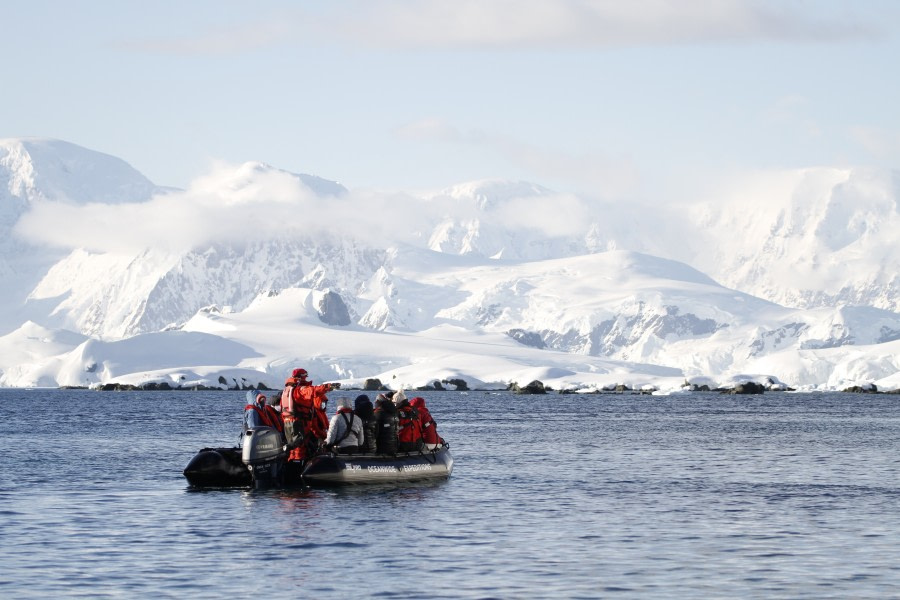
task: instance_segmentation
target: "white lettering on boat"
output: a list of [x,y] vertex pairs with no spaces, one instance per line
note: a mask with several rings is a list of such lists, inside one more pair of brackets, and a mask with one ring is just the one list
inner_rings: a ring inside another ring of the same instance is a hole
[[371,465],[367,467],[367,471],[374,472],[395,472],[400,470],[399,467],[374,465]]
[[370,465],[366,467],[369,472],[384,473],[409,472],[426,471],[431,471],[434,465],[428,464],[415,464],[411,465],[392,466],[382,465]]
[[432,464],[415,464],[413,465],[406,465],[401,468],[404,472],[427,471],[432,469]]

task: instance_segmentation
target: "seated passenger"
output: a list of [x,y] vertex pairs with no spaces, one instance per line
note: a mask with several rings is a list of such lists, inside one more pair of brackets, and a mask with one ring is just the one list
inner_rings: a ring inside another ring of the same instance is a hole
[[410,402],[401,392],[396,393],[393,399],[396,406],[398,414],[398,452],[413,452],[423,449],[422,432],[419,423],[419,419],[418,414],[415,408],[411,406]]
[[376,452],[380,454],[386,454],[393,455],[397,453],[398,445],[398,421],[396,409],[392,401],[383,394],[379,394],[376,400],[374,411],[376,422]]
[[367,395],[363,394],[358,396],[355,400],[354,405],[354,413],[363,421],[364,441],[361,445],[360,452],[372,453],[376,452],[377,423],[375,417],[373,404]]
[[419,419],[419,424],[425,449],[432,450],[439,448],[444,443],[438,434],[436,424],[425,404],[425,399],[421,397],[415,397],[409,401],[411,406],[417,410]]
[[247,395],[249,401],[256,392],[255,398],[252,403],[246,405],[244,411],[244,424],[243,428],[245,432],[255,427],[272,427],[276,429],[280,432],[283,432],[283,422],[280,414],[271,405],[267,404],[266,396],[257,392],[250,391]]
[[348,454],[357,453],[364,441],[363,421],[355,415],[349,398],[342,397],[337,399],[337,412],[331,419],[325,439],[325,447],[339,453]]

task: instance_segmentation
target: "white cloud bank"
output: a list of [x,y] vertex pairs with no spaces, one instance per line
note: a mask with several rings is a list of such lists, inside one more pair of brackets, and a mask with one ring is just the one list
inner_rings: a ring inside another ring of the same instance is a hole
[[751,0],[720,0],[715,2],[656,0],[638,0],[627,2],[611,0],[429,0],[412,3],[398,0],[351,2],[352,8],[330,16],[329,29],[353,41],[388,47],[476,48],[507,47],[604,47],[701,43],[776,41],[801,42],[826,42],[852,40],[879,35],[876,27],[851,16],[852,4],[845,5],[843,14],[825,18],[821,9],[813,14],[808,5],[796,2]]
[[425,244],[436,224],[450,217],[479,220],[509,227],[537,230],[551,236],[584,235],[595,207],[579,196],[558,194],[505,198],[489,213],[441,193],[431,193],[428,198],[401,192],[359,191],[336,196],[316,194],[297,175],[252,161],[241,165],[217,164],[211,172],[194,180],[188,189],[157,195],[145,202],[116,204],[96,203],[78,204],[66,201],[38,201],[21,217],[13,232],[32,243],[61,248],[135,255],[149,248],[179,253],[221,242],[234,243],[281,237],[321,238],[331,236],[356,238],[381,249],[395,243]]
[[195,34],[122,40],[117,46],[132,51],[191,56],[215,56],[251,52],[267,46],[306,43],[312,40],[331,44],[336,41],[386,48],[481,49],[526,48],[599,48],[719,43],[788,42],[810,43],[851,41],[882,36],[882,26],[865,17],[859,4],[840,1],[832,14],[822,4],[782,0],[681,0],[427,0],[352,0],[319,7],[296,7],[267,14],[239,15],[230,24],[210,27]]

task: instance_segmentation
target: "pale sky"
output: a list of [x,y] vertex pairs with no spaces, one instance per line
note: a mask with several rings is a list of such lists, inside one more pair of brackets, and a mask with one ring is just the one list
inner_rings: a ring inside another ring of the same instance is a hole
[[280,168],[337,180],[351,188],[411,189],[436,188],[483,178],[525,180],[557,190],[616,200],[660,196],[681,185],[680,194],[690,194],[690,182],[731,171],[829,166],[900,167],[900,2],[869,0],[752,1],[748,0],[368,0],[256,1],[209,0],[97,1],[0,0],[0,137],[54,137],[122,158],[157,184],[182,187],[209,172],[214,161],[262,161]]

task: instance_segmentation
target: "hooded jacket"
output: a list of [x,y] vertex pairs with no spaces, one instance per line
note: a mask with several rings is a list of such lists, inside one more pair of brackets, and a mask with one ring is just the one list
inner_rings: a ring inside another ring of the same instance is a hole
[[395,402],[398,414],[398,440],[399,444],[398,449],[402,452],[406,452],[418,450],[422,447],[422,437],[418,414],[416,410],[405,397],[397,404],[395,396]]
[[358,448],[364,444],[364,433],[362,420],[354,414],[349,398],[342,398],[337,401],[338,411],[331,419],[325,440],[326,445],[333,445],[338,448]]
[[376,451],[380,454],[396,454],[398,446],[398,420],[396,408],[391,400],[380,394],[376,401],[374,410],[377,430],[376,437]]
[[425,399],[421,397],[414,397],[409,404],[417,410],[419,419],[419,423],[423,441],[430,450],[440,445],[443,442],[437,432],[437,427],[435,422],[425,404]]
[[364,452],[375,453],[377,448],[376,446],[377,424],[373,405],[368,396],[363,394],[358,396],[355,400],[354,405],[354,413],[362,420],[364,433],[364,442],[361,446],[360,450]]

